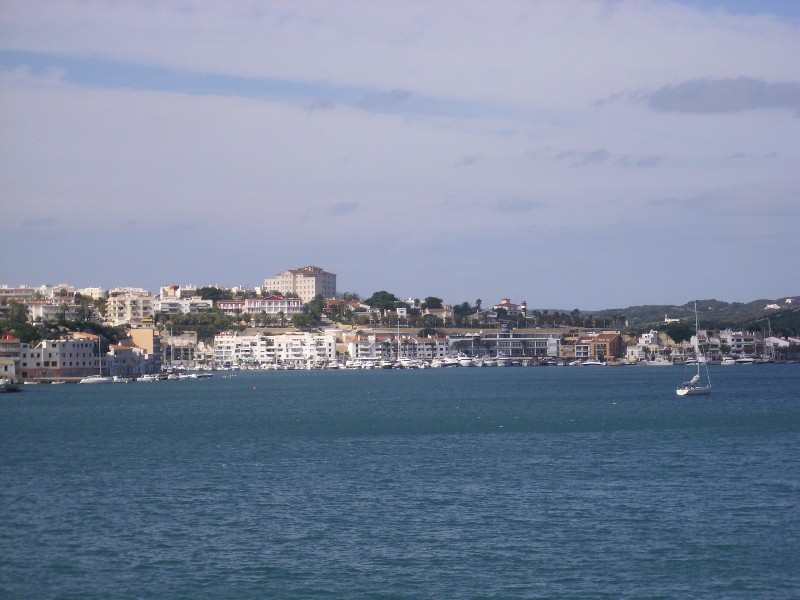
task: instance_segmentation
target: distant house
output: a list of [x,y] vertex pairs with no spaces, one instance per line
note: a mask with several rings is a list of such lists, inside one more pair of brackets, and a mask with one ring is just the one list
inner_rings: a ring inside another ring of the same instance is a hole
[[527,306],[524,300],[519,304],[512,303],[509,298],[504,298],[500,303],[493,306],[493,310],[503,309],[508,316],[517,316],[521,315],[525,316],[527,313]]

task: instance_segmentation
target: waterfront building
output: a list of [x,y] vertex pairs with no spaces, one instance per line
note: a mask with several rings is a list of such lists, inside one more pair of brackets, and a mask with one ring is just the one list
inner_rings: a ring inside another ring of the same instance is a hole
[[756,354],[757,340],[756,336],[753,332],[733,331],[730,329],[720,331],[720,341],[722,345],[728,346],[730,353],[736,356],[751,356]]
[[13,381],[16,379],[16,363],[14,359],[10,358],[0,357],[0,379],[9,379]]
[[[79,378],[100,373],[100,357],[98,353],[99,336],[91,334],[78,334],[73,339],[43,340],[35,345],[21,343],[18,367],[17,371],[22,379],[46,379]],[[103,362],[104,372],[108,373]]]
[[297,269],[284,271],[274,278],[265,280],[263,288],[265,292],[276,292],[280,294],[295,294],[299,296],[303,303],[308,303],[318,294],[325,298],[336,298],[336,275],[315,266],[307,266]]
[[289,333],[273,336],[274,350],[274,362],[278,364],[319,364],[333,361],[336,357],[336,337],[329,334],[314,334],[303,332]]
[[375,360],[388,359],[390,356],[392,341],[392,337],[387,335],[368,334],[357,333],[353,334],[343,334],[343,341],[347,349],[347,353],[351,360],[368,359]]
[[590,358],[602,360],[611,360],[621,358],[624,353],[621,335],[617,332],[604,332],[595,335],[590,344]]
[[150,372],[147,363],[147,355],[144,350],[134,345],[122,344],[118,344],[110,346],[107,361],[109,366],[108,375],[123,378],[137,378],[146,373]]
[[435,358],[443,358],[449,355],[452,347],[450,339],[445,337],[423,337],[382,335],[374,334],[354,333],[343,335],[343,340],[348,356],[353,360],[387,360],[401,357],[405,358],[431,360]]
[[194,363],[198,341],[198,337],[196,331],[185,331],[178,335],[169,334],[162,340],[164,359],[168,359],[170,366],[177,365],[185,365]]
[[494,356],[501,354],[512,358],[555,357],[559,356],[562,334],[536,331],[500,330],[493,331],[450,336],[451,345],[459,351],[471,356],[489,355]]
[[147,358],[146,362],[147,368],[146,372],[152,374],[156,374],[160,372],[163,364],[163,353],[162,338],[158,330],[153,327],[138,327],[129,330],[128,335],[133,344],[142,349],[146,354]]
[[213,353],[215,365],[219,367],[277,364],[291,364],[295,366],[332,361],[336,358],[336,337],[330,334],[315,334],[304,332],[289,333],[272,336],[262,332],[249,332],[228,332],[215,336]]

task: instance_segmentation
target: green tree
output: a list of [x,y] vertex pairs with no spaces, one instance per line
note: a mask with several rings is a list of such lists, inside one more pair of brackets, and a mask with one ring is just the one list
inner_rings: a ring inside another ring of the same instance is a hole
[[292,326],[296,328],[308,328],[313,327],[317,324],[317,320],[309,313],[296,313],[292,315],[291,320]]
[[398,299],[395,295],[383,290],[374,293],[372,296],[364,301],[369,307],[380,309],[382,314],[387,310],[391,310],[395,308],[395,303],[397,303]]
[[211,286],[209,287],[203,287],[197,290],[198,295],[205,300],[213,300],[215,303],[220,300],[230,300],[234,298],[229,290]]
[[443,299],[436,297],[426,297],[424,301],[420,307],[424,310],[429,309],[439,309],[443,308]]
[[312,300],[305,304],[305,308],[308,312],[317,322],[321,319],[323,312],[325,308],[325,300],[321,294],[317,294]]
[[674,341],[678,343],[685,341],[689,341],[694,334],[694,327],[688,323],[676,322],[678,323],[670,323],[664,326],[665,333]]

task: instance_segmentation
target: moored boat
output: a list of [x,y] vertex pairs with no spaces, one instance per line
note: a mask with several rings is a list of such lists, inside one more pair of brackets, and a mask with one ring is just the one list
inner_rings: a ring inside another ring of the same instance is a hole
[[[675,390],[678,396],[711,394],[711,385],[707,362],[701,352],[699,344],[699,326],[697,314],[697,308],[695,303],[695,314],[696,320],[694,342],[696,373],[690,380],[682,383],[680,387]],[[701,383],[701,363],[705,368],[705,382]]]

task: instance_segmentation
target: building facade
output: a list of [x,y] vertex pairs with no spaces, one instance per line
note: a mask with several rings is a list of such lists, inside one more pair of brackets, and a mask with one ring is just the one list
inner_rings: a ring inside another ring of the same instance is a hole
[[[79,378],[99,374],[101,366],[98,350],[98,337],[90,334],[85,334],[81,339],[61,340],[43,340],[36,345],[20,344],[20,353],[17,373],[21,379],[48,379]],[[104,374],[109,375],[104,361],[103,362]]]
[[106,322],[113,326],[128,325],[136,327],[152,320],[154,316],[153,298],[146,290],[131,288],[118,288],[110,292],[106,304]]
[[215,367],[238,367],[278,365],[304,366],[310,364],[319,364],[332,361],[336,358],[336,337],[330,334],[314,334],[302,332],[271,336],[264,333],[228,332],[215,336],[213,354]]
[[217,301],[217,308],[224,314],[230,316],[235,316],[241,314],[247,314],[254,315],[261,314],[278,315],[282,314],[288,317],[294,314],[303,312],[303,299],[294,297],[288,298],[278,295],[274,295],[267,298],[249,298],[245,300],[221,300]]
[[274,278],[264,280],[264,292],[277,292],[281,294],[297,294],[301,299],[303,303],[309,302],[318,294],[325,298],[334,298],[336,294],[336,275],[315,266],[308,266],[297,269],[284,271]]

